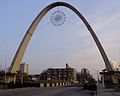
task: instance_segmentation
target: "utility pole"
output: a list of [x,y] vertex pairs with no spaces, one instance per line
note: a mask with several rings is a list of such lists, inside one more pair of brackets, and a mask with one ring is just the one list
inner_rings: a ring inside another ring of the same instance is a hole
[[97,69],[97,80],[99,83],[99,74]]
[[6,84],[6,75],[7,69],[6,71],[7,60],[7,56],[8,54],[7,53],[8,49],[8,45],[6,45],[5,54],[5,81],[4,81]]

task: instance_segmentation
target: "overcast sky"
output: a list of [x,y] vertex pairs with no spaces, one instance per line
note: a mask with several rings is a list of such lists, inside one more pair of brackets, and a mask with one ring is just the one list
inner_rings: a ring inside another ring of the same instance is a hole
[[[109,59],[110,60],[117,61],[115,62],[120,63],[120,0],[0,0],[0,56],[0,64],[3,68],[5,67],[5,63],[7,62],[6,66],[9,67],[11,63],[17,49],[25,33],[34,19],[40,12],[43,9],[48,5],[54,2],[59,1],[63,1],[68,3],[72,5],[80,11],[82,15],[86,18],[96,33],[99,39],[102,44]],[[66,62],[67,64],[68,62],[70,66],[76,68],[78,72],[79,71],[83,68],[88,68],[95,77],[96,75],[97,70],[100,71],[105,68],[105,65],[97,47],[96,46],[93,39],[83,23],[74,12],[73,13],[70,9],[63,7],[59,7],[60,12],[61,10],[66,16],[66,22],[61,26],[54,26],[54,25],[50,23],[50,18],[53,13],[58,10],[58,8],[53,9],[48,12],[40,23],[35,31],[33,36],[26,51],[22,62],[25,62],[29,64],[30,72],[31,73],[39,73],[44,70],[48,68],[65,67]]]

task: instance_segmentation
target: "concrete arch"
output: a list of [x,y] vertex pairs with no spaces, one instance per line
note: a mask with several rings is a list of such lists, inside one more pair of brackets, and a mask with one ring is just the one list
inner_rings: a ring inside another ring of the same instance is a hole
[[32,23],[26,33],[16,53],[14,57],[10,67],[9,70],[9,71],[13,73],[17,71],[19,67],[19,65],[21,62],[23,57],[28,44],[30,40],[32,35],[33,35],[33,33],[35,30],[37,26],[41,20],[45,15],[48,11],[55,7],[59,6],[63,6],[68,8],[75,12],[78,16],[83,22],[92,36],[99,50],[104,61],[106,66],[109,71],[112,71],[112,68],[109,61],[107,56],[101,44],[92,28],[87,21],[78,10],[71,5],[64,2],[56,2],[54,3],[53,3],[49,5],[41,11]]

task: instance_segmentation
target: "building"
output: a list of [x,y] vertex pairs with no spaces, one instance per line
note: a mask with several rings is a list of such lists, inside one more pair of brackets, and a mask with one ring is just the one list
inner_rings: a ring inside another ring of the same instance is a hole
[[114,87],[115,84],[113,83],[112,79],[111,74],[115,76],[118,81],[118,84],[120,84],[120,71],[115,70],[117,71],[109,71],[106,69],[104,69],[104,71],[103,69],[101,73],[100,71],[101,79],[102,83],[105,88],[109,88]]
[[21,73],[25,73],[28,74],[28,70],[29,68],[28,64],[24,63],[20,64],[19,72],[20,71]]
[[0,71],[0,84],[3,83],[4,83],[5,79],[5,71]]
[[70,65],[66,64],[66,68],[50,68],[44,71],[40,74],[40,80],[46,80],[59,81],[64,80],[65,81],[69,81],[73,82],[76,81],[76,73],[77,73],[75,69],[68,66]]
[[87,83],[91,83],[91,79],[92,81],[94,79],[90,73],[90,71],[88,69],[84,68],[80,70],[82,71],[78,73],[77,74],[77,81],[79,81],[79,83],[83,84]]

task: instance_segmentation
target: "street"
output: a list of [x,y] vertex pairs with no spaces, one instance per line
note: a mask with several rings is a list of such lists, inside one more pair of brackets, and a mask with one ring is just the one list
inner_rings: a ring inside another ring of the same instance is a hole
[[75,86],[60,87],[49,87],[39,88],[40,87],[36,88],[32,87],[34,88],[20,88],[14,89],[0,90],[0,96],[120,96],[120,92],[117,92],[113,89],[106,89],[101,86],[101,83],[100,85],[99,83],[98,88],[97,94],[94,94],[94,95],[90,92],[92,91],[84,90],[83,91],[83,87],[78,86],[74,85]]
[[26,88],[16,89],[12,89],[8,90],[0,91],[0,96],[83,96],[82,93],[82,87],[52,87],[54,88],[50,87],[48,88]]

